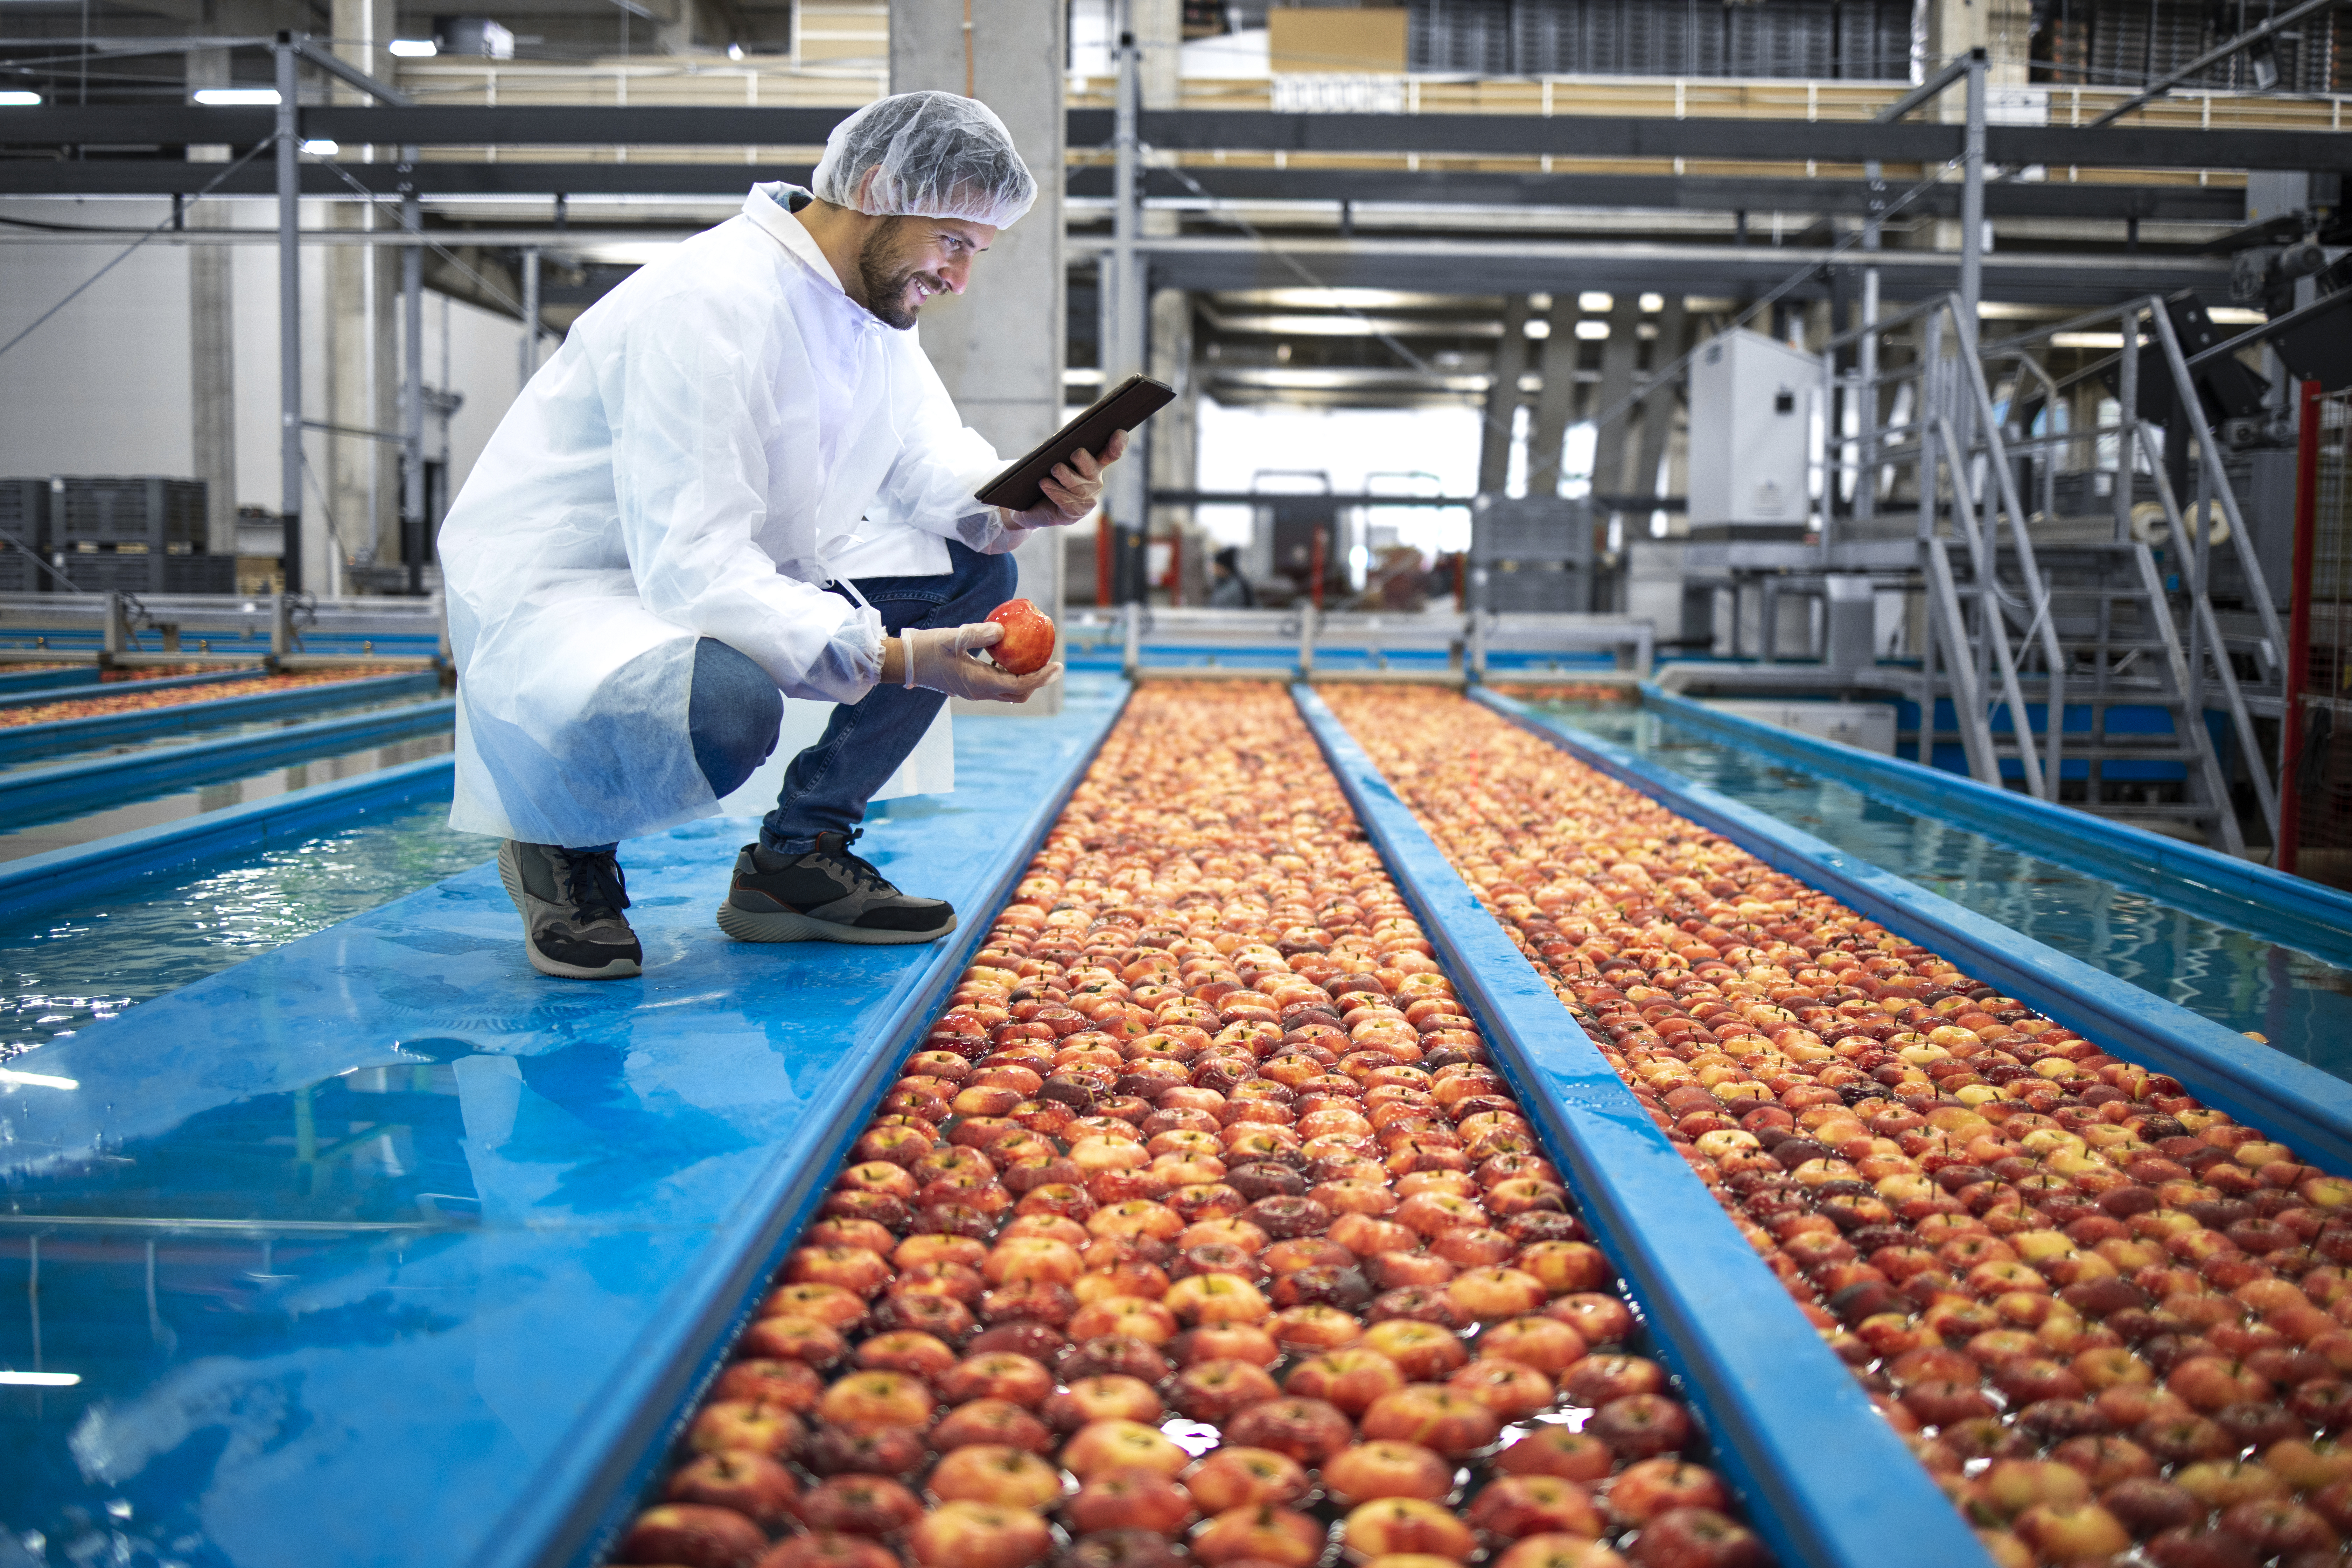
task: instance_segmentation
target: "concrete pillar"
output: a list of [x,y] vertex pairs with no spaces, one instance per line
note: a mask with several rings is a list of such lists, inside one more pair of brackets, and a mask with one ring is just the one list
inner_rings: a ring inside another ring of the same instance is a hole
[[[1651,382],[1639,409],[1640,437],[1628,487],[1630,493],[1659,495],[1666,492],[1659,488],[1659,469],[1674,428],[1678,405],[1675,391],[1676,377],[1661,381],[1656,374],[1688,350],[1685,298],[1678,293],[1666,295],[1663,310],[1655,319],[1657,335],[1650,349]],[[1632,531],[1647,532],[1653,521],[1644,517]]]
[[[235,404],[233,278],[234,247],[194,244],[184,250],[189,265],[192,441],[192,474],[207,481],[207,552],[235,554],[237,500]],[[228,84],[230,58],[226,49],[191,50],[188,58],[187,86],[190,92]],[[190,228],[230,227],[228,202],[193,203],[185,216]],[[226,162],[230,153],[226,146],[206,145],[189,148],[190,162]]]
[[[2029,81],[2031,46],[2032,8],[2030,0],[1929,0],[1926,7],[1927,67],[1931,73],[1971,47],[1983,47],[1988,50],[1988,83],[1997,86],[2021,85]],[[1965,98],[1957,84],[1921,112],[1924,117],[1950,123],[1965,121]]]
[[1554,295],[1547,323],[1549,335],[1542,340],[1539,353],[1531,351],[1531,356],[1539,360],[1542,382],[1530,427],[1528,446],[1528,484],[1530,496],[1557,495],[1565,434],[1576,405],[1578,344],[1573,327],[1578,314],[1576,293],[1565,289]]
[[1478,489],[1483,493],[1502,494],[1507,481],[1511,447],[1511,432],[1519,399],[1518,381],[1527,363],[1526,325],[1529,311],[1528,297],[1517,294],[1506,300],[1501,335],[1496,345],[1482,425]]
[[1601,357],[1601,377],[1592,406],[1594,418],[1609,417],[1597,434],[1592,480],[1595,492],[1622,495],[1632,489],[1647,490],[1647,482],[1634,483],[1630,460],[1638,447],[1628,439],[1633,429],[1633,409],[1628,406],[1609,416],[1632,393],[1639,344],[1635,327],[1640,318],[1635,295],[1616,295],[1609,317],[1610,335],[1604,342]]
[[[327,420],[348,430],[387,431],[396,427],[398,354],[398,257],[391,248],[337,246],[326,255]],[[344,572],[351,559],[395,560],[398,556],[399,449],[396,445],[360,436],[331,435],[311,444],[314,463],[322,447],[328,456],[322,479],[332,525],[305,506],[304,588],[323,595],[352,592]],[[335,52],[365,72],[389,80],[395,68],[388,45],[395,32],[393,0],[333,0]],[[333,226],[368,229],[396,226],[396,219],[355,201],[333,204]],[[370,162],[397,157],[397,148],[344,146],[335,155],[341,162]],[[364,95],[338,82],[332,89],[337,102],[362,103]]]
[[1180,107],[1182,0],[1127,0],[1128,20],[1140,51],[1139,78],[1141,103],[1145,110],[1172,110]]
[[[1007,455],[1017,454],[1050,435],[1062,423],[1066,307],[1063,198],[1066,8],[1028,0],[971,0],[971,31],[964,32],[964,0],[891,0],[889,16],[891,89],[964,91],[968,73],[980,99],[1003,117],[1040,188],[1036,205],[1020,222],[1001,233],[974,267],[969,294],[935,300],[922,311],[921,342],[966,422]],[[1019,552],[1021,594],[1060,616],[1064,530],[1033,536]],[[1058,689],[1006,712],[1037,714],[1058,711]]]
[[[1149,484],[1152,490],[1191,489],[1196,485],[1199,387],[1192,367],[1193,346],[1192,299],[1184,289],[1160,289],[1152,294],[1148,374],[1177,390],[1177,400],[1156,415],[1146,427]],[[1180,574],[1179,596],[1183,604],[1195,606],[1203,601],[1206,578],[1201,557],[1202,543],[1193,532],[1193,511],[1190,506],[1152,507],[1151,521],[1175,540]]]

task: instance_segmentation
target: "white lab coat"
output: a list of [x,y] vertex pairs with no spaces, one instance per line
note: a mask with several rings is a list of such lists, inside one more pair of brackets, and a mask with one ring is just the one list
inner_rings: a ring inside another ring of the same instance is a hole
[[876,614],[821,588],[827,581],[949,571],[948,537],[989,553],[1013,549],[1023,533],[973,495],[1000,465],[996,452],[961,421],[912,331],[892,330],[848,298],[811,236],[782,203],[805,195],[773,184],[753,188],[741,214],[646,266],[581,317],[500,424],[448,515],[439,540],[457,679],[456,828],[530,841],[582,847],[639,836],[715,812],[718,804],[690,753],[688,711],[694,644],[711,636],[755,659],[786,696],[856,702],[877,677],[882,633]]

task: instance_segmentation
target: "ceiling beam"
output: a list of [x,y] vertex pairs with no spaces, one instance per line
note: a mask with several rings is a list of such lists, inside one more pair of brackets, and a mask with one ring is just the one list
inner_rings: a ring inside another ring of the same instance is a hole
[[[1141,138],[1157,150],[1625,158],[1735,158],[1745,161],[1944,163],[1959,156],[1963,127],[1948,124],[1715,118],[1474,114],[1299,114],[1249,110],[1161,110],[1141,116]],[[818,145],[848,111],[841,109],[562,105],[378,107],[320,105],[301,110],[302,134],[360,145]],[[2301,129],[2084,128],[1997,125],[1987,128],[1987,155],[1996,163],[2106,168],[2352,170],[2352,133]],[[274,110],[179,106],[44,106],[0,109],[0,145],[16,147],[257,142],[270,134]],[[1111,111],[1081,108],[1068,111],[1067,143],[1073,148],[1107,147],[1113,134]]]
[[[1475,205],[1712,212],[1864,213],[1873,190],[1865,182],[1831,179],[1765,180],[1709,176],[1419,173],[1349,170],[1225,169],[1188,171],[1212,195],[1226,201],[1378,203],[1413,206]],[[399,164],[346,163],[343,169],[373,193],[395,195],[411,184],[419,195],[612,195],[740,197],[755,179],[805,183],[813,171],[805,164],[631,163],[451,162],[423,162],[404,174]],[[1987,187],[1987,212],[1993,216],[2236,223],[2243,215],[2243,193],[2228,187],[2077,184],[2062,182],[1998,182]],[[0,160],[0,195],[193,195],[219,174],[218,165],[166,159]],[[274,171],[257,163],[233,174],[215,194],[260,196],[274,193]],[[1906,209],[1923,216],[1950,216],[1958,212],[1958,187],[1929,191]],[[313,163],[302,171],[306,195],[347,196],[351,189],[329,169]],[[1072,170],[1071,195],[1108,196],[1108,170]],[[1147,196],[1171,200],[1196,194],[1163,171],[1152,171],[1146,181]]]

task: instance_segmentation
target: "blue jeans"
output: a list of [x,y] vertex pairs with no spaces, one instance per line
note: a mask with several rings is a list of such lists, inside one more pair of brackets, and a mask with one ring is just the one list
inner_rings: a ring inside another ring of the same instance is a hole
[[[789,854],[806,853],[821,832],[849,833],[861,822],[867,802],[914,750],[945,702],[942,693],[878,683],[860,702],[837,706],[822,738],[793,759],[775,809],[763,819],[761,841],[771,850]],[[978,622],[1014,594],[1018,570],[1012,554],[983,554],[950,540],[950,571],[944,575],[878,577],[856,583],[857,589],[880,615],[887,631],[894,634],[909,627],[945,627]],[[829,590],[847,598],[847,590],[835,584]]]
[[[787,773],[776,808],[763,818],[761,840],[771,850],[794,855],[813,849],[819,832],[848,833],[859,824],[869,798],[911,753],[946,700],[941,693],[878,683],[860,702],[838,706],[819,742],[797,754]],[[783,700],[771,678],[749,657],[716,639],[703,638],[697,644],[688,724],[694,758],[717,796],[733,794],[771,754],[777,742]],[[964,625],[978,621],[1014,594],[1018,570],[1011,554],[983,554],[949,540],[951,568],[945,575],[880,577],[857,583],[858,590],[880,615],[887,631]],[[847,590],[835,584],[829,590],[846,598]],[[614,845],[585,847],[609,854]]]

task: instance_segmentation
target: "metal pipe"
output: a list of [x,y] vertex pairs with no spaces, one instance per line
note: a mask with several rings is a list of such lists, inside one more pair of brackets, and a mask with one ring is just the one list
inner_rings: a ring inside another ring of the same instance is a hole
[[[1900,121],[1913,110],[1932,100],[1969,70],[1970,57],[1964,56],[1948,63],[1934,76],[1881,110],[1875,118],[1877,123],[1891,124]],[[1980,61],[1985,52],[1980,47],[1972,51],[1973,57]]]
[[525,332],[520,348],[519,390],[527,386],[537,368],[537,345],[540,333],[541,280],[541,254],[537,248],[526,248],[522,256],[522,289],[521,312]]
[[[412,246],[403,251],[402,293],[404,342],[402,543],[410,595],[422,595],[422,555],[425,537],[422,327],[423,323],[422,249]],[[404,226],[413,230],[421,227],[421,203],[413,192],[403,199]]]
[[1982,285],[1982,247],[1984,218],[1984,180],[1986,148],[1986,58],[1983,49],[1972,50],[1966,63],[1967,79],[1959,287],[1963,316],[1972,333],[1979,316]]
[[2299,846],[2301,782],[2296,773],[2304,740],[2303,691],[2309,679],[2309,653],[2319,447],[2322,433],[2320,383],[2306,380],[2298,386],[2297,483],[2292,548],[2292,591],[2282,733],[2283,760],[2279,779],[2279,813],[2274,858],[2277,869],[2294,873]]
[[301,504],[303,472],[299,204],[299,58],[290,33],[281,33],[272,47],[278,101],[276,118],[276,153],[280,353],[282,569],[286,592],[298,594],[302,588]]

